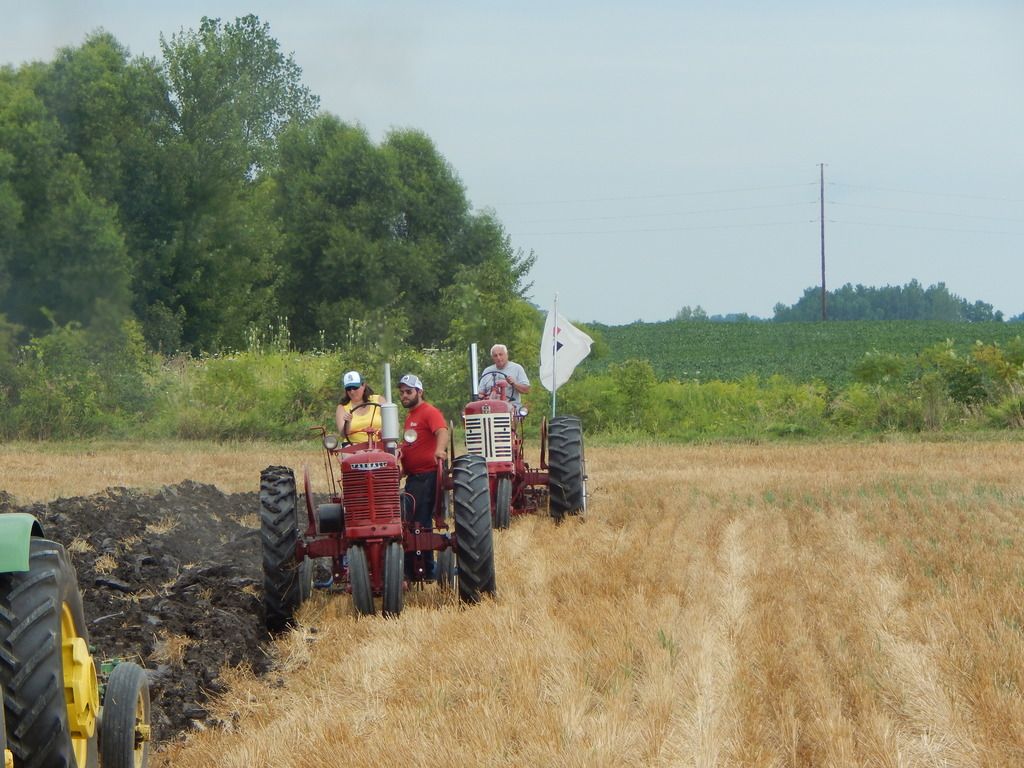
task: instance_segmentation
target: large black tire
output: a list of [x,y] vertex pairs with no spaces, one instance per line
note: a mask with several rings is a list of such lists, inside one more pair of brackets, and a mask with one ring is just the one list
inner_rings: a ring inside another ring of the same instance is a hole
[[3,761],[2,765],[7,765],[7,745],[6,730],[4,714],[4,707],[1,700],[0,703],[0,761]]
[[360,545],[351,545],[347,550],[349,580],[352,592],[353,605],[358,615],[371,615],[375,613],[375,609],[372,586],[365,549]]
[[494,512],[493,525],[494,529],[506,529],[510,526],[511,512],[512,480],[508,477],[501,477],[497,479],[496,488]]
[[404,568],[405,552],[402,544],[396,541],[387,545],[384,557],[384,567],[382,612],[385,617],[396,617],[402,612],[404,593]]
[[[30,571],[0,574],[0,689],[4,694],[7,746],[13,753],[18,768],[61,766],[85,768],[94,764],[97,746],[98,687],[95,668],[88,650],[88,634],[75,571],[64,548],[56,542],[35,538],[30,543]],[[72,668],[66,671],[62,651],[65,641],[74,647]],[[67,697],[64,688],[66,672],[73,683]]]
[[261,472],[260,501],[262,559],[264,578],[264,603],[266,628],[277,633],[292,624],[295,611],[302,602],[309,597],[312,587],[312,562],[306,557],[301,563],[296,561],[295,552],[299,533],[294,472],[288,467],[270,466]]
[[458,586],[460,599],[465,602],[476,603],[484,593],[494,593],[496,589],[493,542],[493,534],[490,504],[489,484],[485,458],[469,454],[458,457],[453,463],[452,470],[454,490],[454,512],[459,570]]
[[102,768],[142,768],[148,760],[151,710],[148,680],[145,671],[135,663],[124,662],[117,665],[108,678],[102,709],[102,729],[100,735],[100,756]]
[[575,515],[586,511],[586,478],[582,427],[579,419],[572,416],[561,416],[551,419],[548,430],[548,454],[549,510],[551,517],[560,522],[566,514]]

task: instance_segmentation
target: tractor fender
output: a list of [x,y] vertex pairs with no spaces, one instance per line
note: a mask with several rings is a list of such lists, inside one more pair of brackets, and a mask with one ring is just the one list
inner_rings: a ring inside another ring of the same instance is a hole
[[29,571],[30,540],[34,537],[42,538],[44,536],[42,526],[35,517],[26,513],[11,512],[0,514],[0,573],[19,572]]

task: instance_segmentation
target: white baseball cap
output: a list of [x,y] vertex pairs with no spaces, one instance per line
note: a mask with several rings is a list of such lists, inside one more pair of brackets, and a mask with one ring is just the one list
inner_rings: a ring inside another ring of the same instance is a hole
[[402,376],[398,383],[401,384],[414,389],[423,390],[423,385],[419,377],[412,373]]
[[343,385],[345,388],[352,387],[359,387],[362,383],[360,372],[352,370],[344,374],[343,379]]

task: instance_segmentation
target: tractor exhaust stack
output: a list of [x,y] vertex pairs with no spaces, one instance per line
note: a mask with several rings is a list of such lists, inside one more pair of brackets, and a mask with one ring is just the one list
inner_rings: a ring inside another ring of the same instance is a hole
[[398,406],[392,400],[391,390],[390,363],[384,363],[384,382],[385,392],[384,397],[386,401],[381,407],[382,428],[381,433],[381,438],[387,451],[392,454],[396,453],[399,436],[399,429]]

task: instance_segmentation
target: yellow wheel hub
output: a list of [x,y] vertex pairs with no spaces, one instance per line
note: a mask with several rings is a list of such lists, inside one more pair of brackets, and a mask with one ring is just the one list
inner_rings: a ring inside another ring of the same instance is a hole
[[97,714],[99,710],[99,694],[96,668],[85,639],[78,635],[69,605],[63,604],[61,614],[61,628],[64,688],[68,717],[68,725],[78,765],[85,766],[88,754],[88,743],[95,735]]

